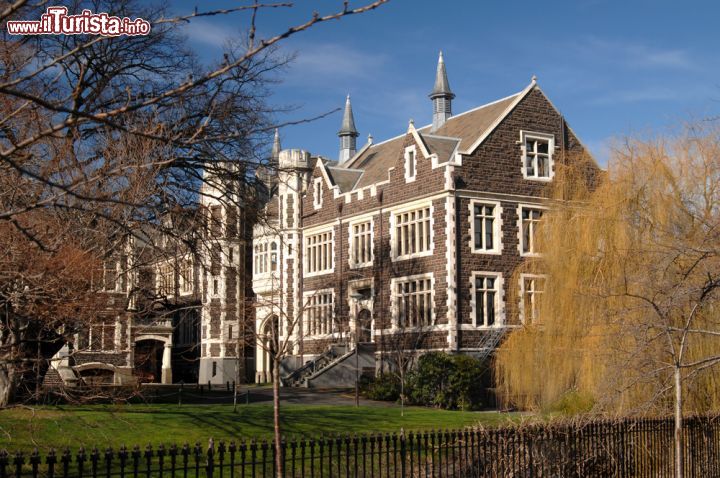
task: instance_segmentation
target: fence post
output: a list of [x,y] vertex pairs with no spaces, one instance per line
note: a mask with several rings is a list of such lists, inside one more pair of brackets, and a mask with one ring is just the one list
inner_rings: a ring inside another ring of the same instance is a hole
[[207,478],[213,478],[214,454],[214,442],[212,438],[209,439],[207,454],[207,465],[206,469],[207,471]]
[[15,474],[16,478],[21,478],[22,468],[23,465],[25,461],[24,456],[22,452],[16,452],[14,459],[15,470]]
[[[48,478],[54,478],[54,470],[56,462],[56,454],[54,449],[51,449],[48,454],[46,458],[46,462],[48,470]],[[0,472],[0,476],[4,477],[4,473]],[[0,461],[2,458],[0,454]]]
[[40,456],[37,448],[35,448],[30,457],[29,461],[32,467],[32,474],[33,478],[37,478],[38,476],[38,466],[41,462],[41,458]]
[[401,467],[401,477],[404,478],[406,477],[406,465],[405,461],[406,453],[406,444],[405,439],[404,430],[401,429],[400,438],[400,445]]
[[152,455],[153,456],[152,446],[148,443],[145,450],[144,455],[146,462],[146,477],[149,478],[151,477]]

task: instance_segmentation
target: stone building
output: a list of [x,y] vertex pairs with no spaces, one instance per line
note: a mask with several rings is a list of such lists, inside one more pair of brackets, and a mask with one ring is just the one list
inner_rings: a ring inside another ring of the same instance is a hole
[[[585,150],[562,116],[541,90],[535,78],[520,92],[453,116],[453,97],[441,53],[431,94],[432,123],[417,128],[411,120],[405,133],[385,141],[357,146],[358,133],[348,96],[341,125],[338,160],[330,160],[299,149],[282,150],[277,139],[273,154],[278,166],[264,220],[255,226],[253,236],[253,288],[256,295],[256,381],[270,381],[273,364],[270,356],[279,345],[288,349],[279,371],[284,384],[310,386],[349,385],[357,368],[393,366],[398,354],[432,350],[487,356],[508,329],[533,320],[536,302],[548,279],[541,275],[516,275],[517,266],[540,255],[533,237],[547,205],[547,190],[559,165]],[[600,171],[593,162],[586,169],[589,177]]]
[[98,292],[107,296],[107,307],[98,313],[98,320],[76,334],[75,339],[54,358],[46,382],[114,384],[157,383],[206,383],[221,384],[252,381],[254,368],[252,346],[246,339],[247,308],[250,289],[248,244],[250,231],[244,205],[248,197],[239,193],[241,187],[227,187],[223,180],[206,176],[197,207],[168,213],[160,226],[143,225],[137,232],[119,241],[118,251],[105,261],[104,268],[95,274]]

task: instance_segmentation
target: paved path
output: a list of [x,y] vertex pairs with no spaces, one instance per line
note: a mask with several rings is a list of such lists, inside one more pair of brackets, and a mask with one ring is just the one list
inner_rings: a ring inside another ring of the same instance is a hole
[[[284,387],[280,388],[281,403],[309,405],[355,405],[355,400],[354,390],[320,390],[289,387]],[[248,389],[250,394],[249,398],[250,403],[272,403],[273,393],[271,387],[253,387]],[[396,405],[392,402],[373,401],[365,399],[361,397],[360,402],[361,405],[384,407],[391,407]]]

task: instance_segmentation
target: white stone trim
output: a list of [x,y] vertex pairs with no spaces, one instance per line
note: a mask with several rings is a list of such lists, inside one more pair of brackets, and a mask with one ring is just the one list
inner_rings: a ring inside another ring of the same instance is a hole
[[[392,262],[430,256],[434,253],[434,226],[435,222],[434,215],[434,205],[432,200],[425,199],[421,199],[390,208],[385,210],[389,213],[390,253],[390,257]],[[395,239],[396,233],[396,215],[419,209],[427,208],[428,206],[430,210],[429,214],[430,224],[430,245],[428,250],[423,252],[407,254],[401,256],[397,254]]]
[[[302,237],[302,263],[303,277],[312,277],[334,273],[335,267],[335,227],[326,227],[319,229],[313,229],[312,232],[305,232]],[[330,243],[330,260],[331,268],[309,273],[306,261],[307,259],[308,238],[316,235],[323,234],[329,232],[331,236]],[[301,261],[296,261],[297,265]]]
[[[412,145],[405,148],[404,153],[404,177],[406,183],[414,182],[416,180],[417,172],[417,155],[418,157],[416,146]],[[412,169],[413,175],[409,174],[409,167],[411,158],[412,160]]]
[[446,251],[447,267],[446,272],[447,294],[447,323],[449,324],[448,343],[448,347],[452,350],[457,348],[457,292],[456,275],[457,267],[456,212],[456,198],[453,196],[447,196],[445,203],[446,215],[445,219],[446,225],[445,231],[446,237]]
[[[521,324],[525,325],[526,321],[524,303],[524,296],[525,294],[524,283],[526,279],[544,279],[547,286],[548,275],[544,274],[521,273],[519,279],[519,309],[519,317]],[[544,290],[543,293],[547,293]]]
[[[483,329],[487,329],[500,328],[505,326],[505,302],[503,298],[505,294],[504,289],[504,279],[501,272],[487,271],[472,271],[470,278],[470,320],[474,328]],[[476,279],[478,276],[489,277],[494,277],[496,281],[495,309],[496,313],[495,321],[492,327],[477,323],[476,308]]]
[[321,334],[311,335],[308,333],[307,312],[309,310],[308,305],[308,299],[316,295],[325,294],[331,294],[330,311],[331,311],[330,322],[332,327],[336,326],[335,305],[335,289],[331,287],[329,288],[317,289],[305,291],[302,292],[302,303],[301,308],[302,312],[301,317],[303,339],[315,340],[327,338],[340,338],[342,335],[341,331],[337,331],[326,334]]
[[322,186],[323,178],[319,177],[314,179],[313,184],[313,206],[315,210],[322,208],[323,198],[323,191]]
[[[477,198],[478,199],[470,199],[468,207],[469,213],[470,233],[469,246],[471,253],[476,254],[497,255],[501,255],[503,249],[502,232],[503,218],[502,220],[503,209],[500,201]],[[494,245],[493,249],[476,249],[474,241],[475,235],[474,207],[477,205],[492,205],[494,208],[493,235],[493,241]]]
[[[546,182],[550,182],[554,177],[554,161],[555,139],[553,134],[532,131],[520,130],[520,143],[521,153],[520,157],[522,174],[524,179],[533,181]],[[527,176],[526,161],[527,152],[526,143],[527,139],[534,139],[546,141],[548,142],[548,159],[549,177]]]
[[539,252],[525,253],[523,251],[523,244],[522,221],[522,209],[548,210],[548,207],[539,204],[519,203],[516,210],[517,218],[517,227],[518,247],[518,251],[521,257],[540,257],[543,255]]
[[[435,298],[435,278],[432,272],[417,274],[413,275],[393,278],[390,281],[390,289],[391,327],[390,332],[396,332],[400,330],[411,331],[417,330],[424,331],[426,329],[436,327],[435,322],[436,318],[435,307],[436,309]],[[397,283],[421,279],[427,279],[429,278],[431,282],[430,288],[431,300],[430,326],[412,327],[406,327],[400,328],[398,324],[398,315],[396,287]]]

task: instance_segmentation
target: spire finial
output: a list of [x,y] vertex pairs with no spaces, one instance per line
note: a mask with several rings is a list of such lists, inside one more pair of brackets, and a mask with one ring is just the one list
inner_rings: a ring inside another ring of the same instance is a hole
[[536,83],[537,81],[537,76],[533,74],[531,80],[532,83]]
[[429,96],[433,102],[433,120],[431,130],[433,132],[440,128],[452,115],[452,100],[455,96],[449,86],[442,50],[440,51],[438,59],[435,82],[433,89]]
[[435,97],[442,96],[448,97],[448,99],[453,99],[455,96],[450,89],[442,51],[440,51],[439,54],[435,81],[433,90],[429,96],[434,99]]
[[351,102],[350,96],[348,93],[346,100],[343,117],[341,128],[338,134],[339,136],[348,135],[353,135],[357,137],[358,133],[355,126],[354,119]]
[[280,137],[279,132],[279,128],[275,128],[273,144],[271,154],[271,158],[274,160],[278,160],[281,149]]
[[359,135],[359,134],[355,126],[350,97],[348,93],[346,100],[341,128],[337,135],[340,137],[340,149],[338,163],[341,164],[345,162],[354,156],[356,152],[356,139]]

